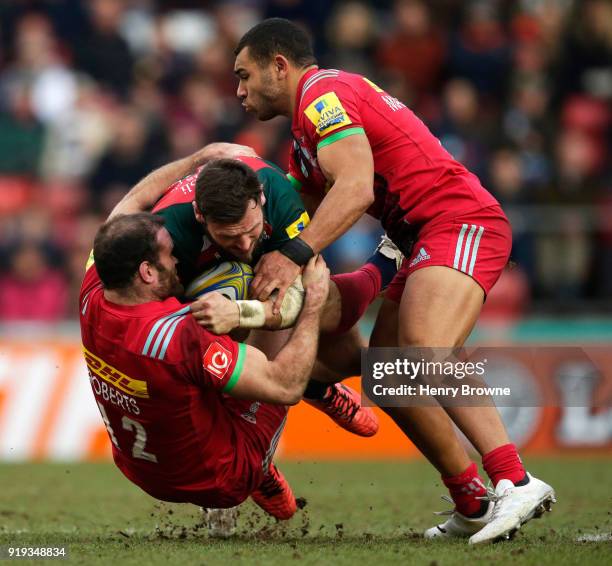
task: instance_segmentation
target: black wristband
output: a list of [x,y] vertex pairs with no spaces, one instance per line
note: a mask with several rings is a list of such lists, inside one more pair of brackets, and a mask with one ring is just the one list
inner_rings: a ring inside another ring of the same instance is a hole
[[304,266],[315,255],[312,249],[305,241],[298,237],[295,237],[287,242],[284,246],[281,247],[278,251],[287,257],[299,266]]

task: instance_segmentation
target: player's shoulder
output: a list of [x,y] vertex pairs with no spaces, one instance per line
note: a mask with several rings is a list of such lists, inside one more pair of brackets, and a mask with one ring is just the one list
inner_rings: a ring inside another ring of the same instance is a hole
[[287,179],[284,171],[279,166],[272,162],[259,157],[241,156],[237,158],[254,171],[259,179],[264,185],[264,190],[268,185],[270,183],[279,183]]
[[242,155],[235,158],[239,161],[246,165],[255,172],[258,173],[272,167],[271,163],[267,161],[260,157],[257,157]]
[[88,261],[86,268],[86,272],[82,283],[79,295],[79,300],[81,315],[84,316],[87,312],[88,305],[96,292],[102,292],[102,283],[100,279],[94,262],[93,261],[93,252],[90,253],[90,261]]
[[360,89],[366,84],[367,80],[363,76],[335,69],[321,69],[308,77],[304,82],[301,88],[300,97],[300,104],[302,111],[309,105],[318,101],[323,109],[327,100],[323,99],[326,95],[335,96],[341,98],[349,93]]
[[197,333],[197,325],[190,313],[189,305],[183,305],[175,299],[169,299],[160,304],[156,304],[146,316],[141,330],[137,348],[141,355],[157,360],[173,363],[181,362],[184,357],[186,342]]
[[197,177],[201,167],[193,173],[182,178],[169,186],[165,193],[155,205],[152,211],[156,213],[176,205],[190,204],[195,199],[195,189]]

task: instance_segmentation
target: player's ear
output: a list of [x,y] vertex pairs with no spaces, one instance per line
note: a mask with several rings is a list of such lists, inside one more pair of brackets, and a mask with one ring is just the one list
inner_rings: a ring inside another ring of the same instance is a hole
[[196,220],[200,223],[204,224],[205,222],[204,218],[195,200],[192,203],[194,213]]
[[140,263],[138,270],[138,276],[143,282],[147,284],[151,284],[155,282],[155,274],[153,265],[149,261],[144,261]]
[[286,78],[287,74],[289,70],[289,62],[287,58],[280,54],[276,54],[273,59],[274,69],[277,74],[278,78]]
[[260,193],[260,202],[262,207],[264,206],[266,202],[266,198],[264,193],[263,190]]

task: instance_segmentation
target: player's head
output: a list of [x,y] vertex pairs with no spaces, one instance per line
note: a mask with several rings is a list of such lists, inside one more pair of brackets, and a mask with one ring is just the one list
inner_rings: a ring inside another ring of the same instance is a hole
[[194,203],[194,210],[197,220],[204,224],[208,235],[230,258],[248,263],[252,261],[262,242],[264,235],[264,223],[263,206],[265,199],[260,181],[254,171],[243,163],[232,159],[219,159],[208,163],[199,173],[196,183],[196,195]]
[[164,300],[169,297],[182,294],[183,290],[177,275],[176,266],[177,261],[172,254],[173,243],[169,233],[165,228],[163,218],[149,213],[140,213],[129,215],[119,215],[112,218],[100,227],[94,241],[94,255],[97,271],[105,290],[141,297],[145,294],[152,299]]
[[234,71],[239,80],[237,94],[246,110],[254,114],[260,120],[268,120],[278,115],[287,115],[289,111],[289,101],[295,93],[291,92],[292,76],[306,68],[317,64],[309,38],[302,28],[289,20],[278,18],[271,18],[261,22],[249,30],[241,39],[234,52],[236,56]]

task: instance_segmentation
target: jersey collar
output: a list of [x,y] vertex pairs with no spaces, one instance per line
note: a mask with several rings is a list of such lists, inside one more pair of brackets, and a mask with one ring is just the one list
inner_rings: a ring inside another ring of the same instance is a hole
[[296,94],[296,100],[294,109],[293,122],[295,124],[297,124],[297,118],[299,115],[299,111],[303,94],[304,83],[309,79],[316,73],[320,70],[317,65],[310,70],[305,73],[301,78],[298,84]]

